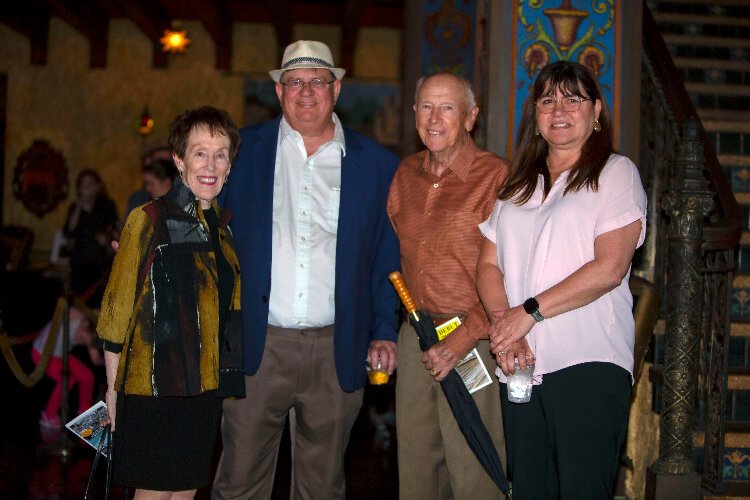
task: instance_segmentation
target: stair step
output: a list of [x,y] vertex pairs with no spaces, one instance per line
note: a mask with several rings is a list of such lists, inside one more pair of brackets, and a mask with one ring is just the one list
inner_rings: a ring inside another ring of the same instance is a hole
[[[743,391],[750,390],[750,367],[730,367],[727,379],[727,391]],[[649,381],[654,384],[660,385],[664,385],[664,365],[660,365],[654,364],[649,369]],[[748,435],[748,441],[750,441],[750,428],[746,432]]]
[[[750,322],[733,321],[730,326],[730,335],[734,337],[750,337]],[[666,323],[664,319],[657,320],[654,330],[654,334],[659,335],[663,335],[665,332],[665,325]]]
[[750,121],[750,111],[731,109],[705,108],[697,109],[698,114],[702,121],[712,120],[717,121],[723,121],[746,122]]
[[701,496],[701,500],[750,500],[750,481],[732,481],[724,480],[723,483],[725,487],[725,491],[721,493],[702,492]]
[[717,83],[689,82],[685,82],[685,86],[689,93],[691,93],[725,95],[740,96],[750,96],[750,85],[737,85]]
[[[750,448],[750,432],[731,432],[727,431],[725,434],[725,441],[724,448]],[[703,448],[705,437],[705,431],[698,430],[693,431],[692,440],[694,448]]]
[[701,58],[675,57],[674,59],[675,65],[679,68],[688,69],[707,69],[705,70],[715,69],[733,71],[750,71],[750,61],[733,60],[721,59]]
[[742,121],[714,120],[707,119],[709,120],[701,120],[704,128],[708,132],[731,133],[743,133],[747,134],[750,133],[750,122]]
[[697,14],[691,14],[667,12],[654,12],[653,16],[656,21],[660,23],[689,24],[701,24],[724,25],[750,27],[750,19],[716,15],[717,16],[709,16]]
[[[714,0],[710,3],[714,6],[747,6],[748,4],[747,0]],[[707,0],[669,0],[666,2],[662,2],[657,0],[650,3],[658,4],[662,3],[671,4],[705,4]]]
[[[730,370],[727,381],[727,390],[741,390],[743,391],[750,390],[750,369],[746,368],[741,368],[731,367]],[[750,438],[750,433],[747,434]]]
[[719,163],[724,167],[750,167],[750,155],[718,155]]
[[[735,198],[739,205],[750,205],[750,193],[734,193]],[[750,244],[750,239],[746,239],[743,241],[741,241],[741,244],[746,244],[744,245]]]
[[716,47],[727,48],[750,48],[750,39],[743,39],[731,37],[721,37],[697,35],[671,34],[663,34],[664,41],[669,45],[680,46],[694,46]]

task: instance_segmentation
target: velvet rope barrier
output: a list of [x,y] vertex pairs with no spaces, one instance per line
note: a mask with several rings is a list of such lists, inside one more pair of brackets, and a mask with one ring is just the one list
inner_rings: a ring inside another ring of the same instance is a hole
[[43,376],[45,372],[50,358],[53,352],[59,332],[66,301],[65,297],[60,297],[56,306],[50,331],[44,345],[40,361],[30,374],[26,374],[22,367],[20,366],[13,350],[13,346],[21,344],[21,340],[27,341],[36,335],[27,335],[19,338],[8,336],[2,326],[2,322],[0,320],[0,347],[11,371],[20,383],[26,387],[30,388],[36,385]]

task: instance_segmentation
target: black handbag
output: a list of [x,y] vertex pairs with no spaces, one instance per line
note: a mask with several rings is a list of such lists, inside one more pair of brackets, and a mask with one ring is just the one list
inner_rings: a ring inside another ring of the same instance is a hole
[[219,382],[216,396],[223,398],[245,398],[245,375],[243,365],[244,356],[243,345],[243,332],[241,326],[241,311],[229,311],[226,328],[220,333],[219,344]]
[[113,440],[114,438],[111,431],[111,427],[109,424],[104,427],[102,436],[100,440],[96,451],[96,455],[94,459],[84,495],[84,500],[88,500],[89,499],[99,459],[105,446],[106,446],[107,469],[104,495],[104,499],[108,500],[109,498],[111,480],[112,466],[112,456]]

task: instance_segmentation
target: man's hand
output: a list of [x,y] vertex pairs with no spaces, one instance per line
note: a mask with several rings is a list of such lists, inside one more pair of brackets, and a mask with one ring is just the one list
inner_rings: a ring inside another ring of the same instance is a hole
[[426,368],[434,378],[438,382],[442,381],[448,374],[452,370],[453,370],[462,358],[456,354],[441,341],[431,347],[422,355],[421,360],[424,364]]
[[395,342],[386,340],[373,340],[370,344],[366,360],[370,367],[376,369],[380,362],[380,369],[386,372],[390,375],[394,372],[397,366],[397,345]]

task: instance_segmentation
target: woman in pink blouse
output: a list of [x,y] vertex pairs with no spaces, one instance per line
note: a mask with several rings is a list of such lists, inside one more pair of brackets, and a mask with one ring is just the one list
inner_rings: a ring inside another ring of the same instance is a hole
[[[548,65],[541,71],[525,103],[512,168],[490,218],[479,226],[486,237],[478,264],[478,285],[480,296],[491,321],[491,346],[499,367],[509,473],[516,498],[610,499],[626,430],[632,382],[634,331],[631,296],[628,283],[632,256],[645,236],[646,196],[635,164],[613,151],[609,112],[599,87],[586,68],[578,63],[562,61]],[[508,403],[505,376],[513,372],[516,358],[521,366],[534,362],[534,384],[530,403]]]

